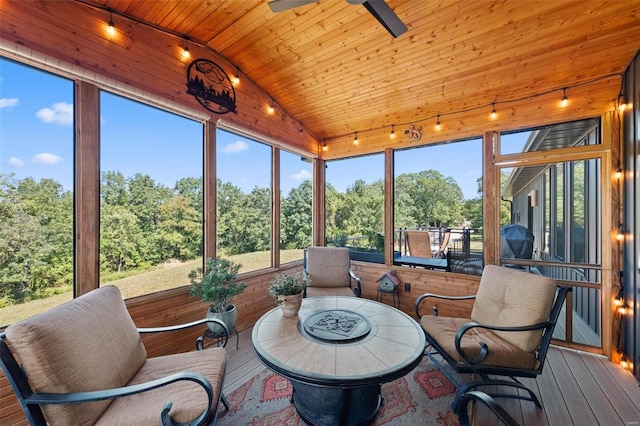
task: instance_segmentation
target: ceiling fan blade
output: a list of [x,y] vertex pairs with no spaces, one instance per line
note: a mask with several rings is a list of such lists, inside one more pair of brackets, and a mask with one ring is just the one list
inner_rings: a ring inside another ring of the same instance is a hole
[[296,7],[318,2],[320,0],[273,0],[268,3],[269,6],[274,13],[280,12],[291,9]]
[[396,38],[408,30],[405,25],[390,7],[386,4],[384,0],[366,0],[363,4],[366,8],[387,30],[390,33]]

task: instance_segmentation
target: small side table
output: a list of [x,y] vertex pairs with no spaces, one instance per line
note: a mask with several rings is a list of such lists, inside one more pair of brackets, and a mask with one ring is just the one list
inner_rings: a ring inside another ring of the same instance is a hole
[[381,289],[383,288],[378,287],[376,301],[383,302],[383,295],[386,294],[391,294],[392,296],[392,302],[394,307],[398,309],[399,309],[399,291],[397,287],[393,290]]
[[[202,337],[197,340],[202,341],[202,345],[204,348],[204,339],[210,339],[214,341],[213,344],[218,345],[223,338],[224,334],[218,334],[214,332],[207,328],[204,333]],[[235,328],[229,331],[229,340],[234,333],[236,336],[236,349],[240,348],[239,347],[239,336]]]

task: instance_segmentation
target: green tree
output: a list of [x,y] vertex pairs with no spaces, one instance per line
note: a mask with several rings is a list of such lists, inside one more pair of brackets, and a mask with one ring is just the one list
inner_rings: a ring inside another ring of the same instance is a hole
[[305,180],[296,188],[292,188],[287,197],[281,199],[281,209],[282,213],[281,230],[281,248],[286,249],[305,248],[311,244],[312,228],[312,188],[311,181]]
[[163,261],[172,258],[183,260],[190,260],[202,254],[202,223],[200,218],[200,214],[192,205],[190,200],[181,195],[177,195],[168,200],[159,207],[159,220],[157,241],[160,246],[160,256]]
[[243,200],[237,212],[234,223],[234,244],[229,248],[232,254],[238,254],[269,250],[271,246],[271,190],[268,188],[261,188],[255,187]]
[[128,191],[126,179],[122,173],[117,171],[108,171],[101,174],[101,202],[105,204],[117,206],[127,206],[129,203]]
[[189,177],[178,180],[174,189],[175,193],[189,200],[191,207],[201,214],[203,213],[203,182],[202,178]]
[[128,268],[132,268],[141,265],[146,258],[147,246],[147,240],[143,232],[140,228],[137,216],[124,206],[120,206],[104,205],[101,210],[101,216],[100,225],[101,229],[100,248],[100,256],[103,269],[110,271],[121,271]]
[[161,184],[156,184],[154,180],[148,175],[136,174],[128,180],[129,207],[131,205],[131,212],[135,213],[138,219],[139,225],[145,234],[150,235],[155,232],[159,221],[158,214],[158,209],[160,205],[173,196],[172,191],[168,188]]
[[462,209],[463,195],[461,190],[454,178],[450,177],[445,178],[441,173],[435,170],[428,170],[417,173],[402,174],[397,179],[401,182],[396,187],[407,195],[403,200],[411,211],[411,215],[417,225],[443,227],[455,225],[463,220]]
[[16,180],[13,175],[0,175],[0,231],[0,286],[3,292],[15,300],[19,300],[26,296],[37,297],[44,289],[70,283],[72,279],[73,241],[73,206],[71,193],[64,190],[60,184],[51,179],[44,179],[37,181],[32,178]]

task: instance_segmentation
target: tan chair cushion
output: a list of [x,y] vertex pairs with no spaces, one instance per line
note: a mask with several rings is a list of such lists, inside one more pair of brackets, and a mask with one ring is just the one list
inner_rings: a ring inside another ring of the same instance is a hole
[[356,295],[350,287],[307,287],[306,293],[306,297],[336,296],[351,296],[355,297]]
[[[175,421],[185,423],[194,419],[206,408],[206,392],[202,387],[192,382],[181,381],[147,392],[117,399],[113,402],[98,420],[96,426],[126,425],[131,426],[154,425],[160,425],[160,415],[165,403],[172,400],[173,404],[170,414]],[[227,359],[226,349],[222,348],[211,348],[200,351],[196,351],[153,358],[149,358],[138,372],[128,384],[132,385],[164,377],[179,371],[188,371],[200,373],[210,381],[214,390],[214,405],[218,400],[220,390],[222,386]]]
[[350,277],[349,272],[350,264],[348,247],[330,247],[312,246],[307,249],[307,271],[311,277],[311,281],[307,287],[350,287]]
[[[145,362],[146,352],[135,326],[127,310],[119,290],[113,286],[105,286],[50,310],[9,326],[6,332],[9,341],[21,361],[32,386],[36,392],[64,393],[107,389],[126,385]],[[49,424],[81,425],[94,423],[112,401],[107,400],[91,403],[68,405],[43,405],[43,412]]]
[[[556,281],[550,278],[504,267],[488,265],[484,268],[476,298],[471,315],[472,320],[482,324],[509,327],[532,325],[547,321],[554,301],[557,285]],[[542,334],[542,330],[518,332],[495,331],[501,338],[525,352],[534,352],[540,344]]]
[[[478,357],[480,353],[480,341],[486,343],[489,348],[487,358],[478,364],[503,367],[529,369],[537,368],[538,362],[534,352],[527,352],[523,351],[489,330],[478,328],[474,328],[466,332],[461,341],[461,347],[466,355],[472,358]],[[459,328],[472,321],[472,319],[441,317],[426,315],[421,318],[420,323],[423,328],[449,356],[461,363],[468,364],[457,351],[455,347],[455,337]]]

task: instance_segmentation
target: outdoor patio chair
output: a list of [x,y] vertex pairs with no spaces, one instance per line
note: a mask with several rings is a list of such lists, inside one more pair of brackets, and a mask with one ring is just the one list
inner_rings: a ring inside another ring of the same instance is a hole
[[448,250],[449,243],[451,238],[451,228],[447,228],[444,233],[441,241],[440,246],[434,257],[441,258],[446,258],[446,254]]
[[305,287],[303,297],[328,296],[354,296],[361,297],[361,279],[355,275],[351,268],[348,248],[344,247],[334,247],[312,246],[304,250],[303,272],[305,277],[310,276],[311,280]]
[[[425,333],[427,343],[425,353],[455,385],[458,390],[451,407],[456,411],[462,395],[479,387],[504,386],[516,387],[525,391],[507,394],[485,391],[494,397],[517,398],[532,401],[541,409],[540,403],[535,393],[522,384],[517,378],[522,377],[534,378],[542,372],[553,331],[569,288],[559,285],[551,278],[493,265],[489,265],[484,268],[477,295],[452,297],[430,294],[424,294],[418,297],[415,303],[415,312]],[[470,318],[454,318],[437,316],[438,310],[437,303],[433,308],[435,315],[426,315],[420,312],[421,303],[432,298],[450,300],[475,299]],[[471,381],[463,381],[459,374],[476,374]]]
[[405,235],[408,249],[410,256],[417,257],[422,257],[433,258],[430,235],[428,231],[420,230],[406,230]]
[[139,334],[178,330],[210,322],[216,322],[226,328],[220,320],[205,319],[177,326],[156,328],[136,328],[131,318],[118,288],[109,284],[64,304],[10,326],[0,336],[0,365],[13,390],[28,421],[33,425],[135,425],[215,424],[219,401],[228,409],[228,404],[221,392],[227,361],[226,348],[220,347],[149,358]]

